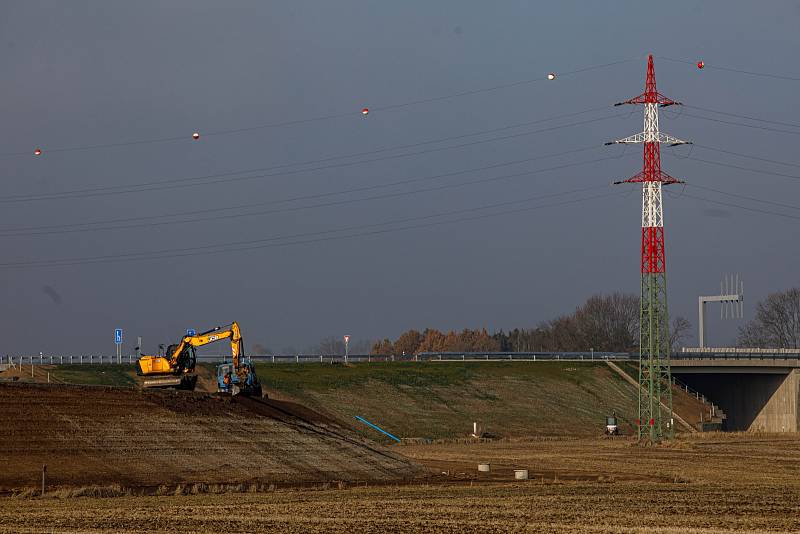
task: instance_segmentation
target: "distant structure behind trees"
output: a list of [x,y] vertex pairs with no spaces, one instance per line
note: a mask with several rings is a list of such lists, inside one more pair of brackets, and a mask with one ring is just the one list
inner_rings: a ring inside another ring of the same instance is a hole
[[772,293],[756,305],[755,318],[739,329],[738,343],[739,347],[758,348],[772,348],[795,349],[800,348],[800,288],[794,288],[781,292]]
[[[639,297],[632,294],[615,293],[608,295],[596,295],[591,297],[572,314],[561,316],[529,329],[516,328],[507,332],[501,330],[490,335],[485,329],[442,332],[435,329],[426,329],[422,332],[410,330],[400,335],[395,342],[385,339],[372,345],[371,354],[413,355],[422,352],[572,352],[594,350],[600,352],[632,352],[638,350],[639,338]],[[671,344],[675,347],[681,342],[691,328],[691,324],[684,318],[678,316],[673,322],[671,332]]]

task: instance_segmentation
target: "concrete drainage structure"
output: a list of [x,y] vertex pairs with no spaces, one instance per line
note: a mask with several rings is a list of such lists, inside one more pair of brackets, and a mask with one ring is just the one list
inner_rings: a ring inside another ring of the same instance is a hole
[[518,469],[514,470],[515,479],[518,480],[527,480],[528,478],[528,470],[526,469]]
[[478,471],[481,472],[490,472],[490,464],[478,464]]

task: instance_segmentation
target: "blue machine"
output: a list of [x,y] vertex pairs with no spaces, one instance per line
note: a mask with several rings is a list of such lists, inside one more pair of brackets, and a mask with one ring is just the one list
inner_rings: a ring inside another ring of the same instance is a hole
[[218,392],[233,395],[241,394],[247,396],[262,397],[262,388],[256,373],[254,365],[247,359],[239,363],[239,368],[237,369],[232,362],[225,362],[217,366],[217,374]]

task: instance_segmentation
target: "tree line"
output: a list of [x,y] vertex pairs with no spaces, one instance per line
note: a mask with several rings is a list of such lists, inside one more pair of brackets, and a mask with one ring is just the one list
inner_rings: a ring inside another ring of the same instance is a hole
[[770,294],[764,299],[756,304],[755,317],[739,329],[738,343],[739,347],[796,349],[800,348],[800,288],[792,288],[787,290]]
[[[413,329],[403,333],[394,341],[384,339],[372,345],[371,354],[413,355],[423,352],[573,352],[593,350],[600,352],[638,352],[639,336],[639,297],[633,294],[615,293],[609,295],[594,295],[572,313],[544,322],[533,328],[515,328],[507,332],[502,330],[489,334],[485,329],[442,332],[435,329],[427,328],[421,332]],[[684,318],[678,317],[671,323],[670,344],[674,347],[684,339],[692,325]]]
[[[614,293],[609,295],[594,295],[572,313],[560,316],[531,328],[517,328],[489,333],[484,329],[441,332],[431,328],[405,331],[395,340],[384,339],[375,343],[362,339],[351,340],[350,354],[362,354],[368,351],[373,354],[413,355],[422,352],[572,352],[594,350],[600,352],[637,352],[639,348],[639,296],[632,294]],[[800,349],[800,287],[770,294],[756,305],[754,318],[739,329],[737,345],[743,347]],[[345,350],[341,337],[330,336],[303,351],[290,347],[282,349],[282,353],[293,354],[300,352],[311,354],[344,354]],[[670,345],[674,351],[687,336],[692,326],[688,320],[680,316],[673,319],[670,326]],[[253,354],[271,354],[271,350],[264,345],[254,344]]]

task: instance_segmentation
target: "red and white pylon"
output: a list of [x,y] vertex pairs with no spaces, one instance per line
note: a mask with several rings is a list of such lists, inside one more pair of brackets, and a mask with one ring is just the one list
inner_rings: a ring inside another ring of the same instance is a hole
[[[669,331],[666,288],[664,226],[662,186],[681,182],[661,170],[660,147],[662,143],[672,146],[690,143],[659,131],[658,108],[680,104],[657,92],[653,60],[650,54],[648,61],[645,92],[639,96],[617,104],[644,104],[644,130],[640,133],[605,144],[643,143],[643,170],[629,179],[614,183],[642,183],[641,291],[640,326],[639,418],[638,423],[640,439],[648,437],[653,441],[658,441],[664,436],[665,430],[672,434],[672,409]],[[664,426],[661,416],[661,402],[668,406],[670,415]]]

